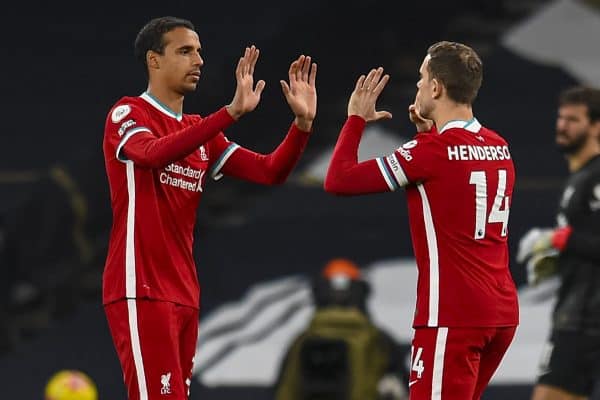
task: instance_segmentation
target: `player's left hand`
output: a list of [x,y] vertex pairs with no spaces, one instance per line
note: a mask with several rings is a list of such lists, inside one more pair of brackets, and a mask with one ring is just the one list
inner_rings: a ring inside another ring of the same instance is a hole
[[296,117],[295,124],[301,129],[305,131],[310,131],[316,115],[317,103],[317,97],[315,81],[316,81],[317,63],[311,63],[311,56],[300,55],[297,60],[291,63],[288,73],[289,79],[289,84],[283,80],[280,81],[283,93],[289,105]]
[[378,98],[389,80],[389,75],[383,75],[383,68],[379,67],[370,71],[367,76],[361,75],[357,81],[355,88],[350,98],[348,105],[348,116],[353,115],[358,115],[368,122],[383,119],[388,119],[392,118],[392,114],[387,111],[376,111],[375,105]]

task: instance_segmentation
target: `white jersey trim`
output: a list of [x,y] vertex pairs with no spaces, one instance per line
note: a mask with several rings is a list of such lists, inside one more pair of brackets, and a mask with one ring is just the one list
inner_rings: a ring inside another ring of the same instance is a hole
[[141,347],[137,320],[137,306],[136,299],[127,299],[128,314],[128,318],[132,351],[138,384],[139,396],[140,400],[148,400],[148,394],[143,359],[141,351]]
[[136,298],[136,270],[135,247],[135,204],[136,200],[135,185],[135,178],[134,165],[133,161],[126,161],[126,169],[128,196],[128,202],[126,226],[125,260],[125,294],[126,298]]
[[215,181],[221,179],[223,175],[220,171],[227,161],[231,156],[240,146],[235,143],[231,143],[222,153],[217,161],[211,169],[210,175]]
[[416,185],[421,197],[425,230],[426,234],[427,244],[429,259],[429,295],[428,318],[427,326],[434,327],[438,326],[439,303],[439,258],[437,242],[437,238],[430,205],[423,183]]
[[125,144],[134,134],[142,132],[146,132],[153,133],[148,128],[140,126],[129,130],[126,132],[118,145],[115,153],[116,159],[122,162],[126,162],[130,160],[126,159],[128,158],[122,157],[120,155],[121,150]]
[[387,184],[389,188],[391,191],[395,191],[397,187],[391,174],[387,167],[386,168],[385,161],[381,158],[377,158],[376,161],[382,176]]
[[127,300],[129,326],[132,349],[138,384],[140,400],[148,400],[148,394],[146,384],[145,374],[137,321],[136,286],[135,233],[135,178],[134,165],[132,161],[126,161],[127,186],[128,190],[128,201],[125,252],[125,293]]
[[483,127],[475,117],[468,121],[460,120],[453,120],[449,121],[439,130],[439,134],[441,134],[445,131],[449,129],[456,128],[461,128],[476,134]]
[[440,327],[437,331],[435,350],[434,354],[432,376],[431,399],[434,400],[442,400],[442,388],[444,365],[444,360],[448,329],[447,327]]
[[386,158],[388,165],[394,176],[399,186],[402,187],[406,186],[409,182],[409,181],[398,159],[395,154],[388,155]]
[[170,109],[149,93],[145,91],[140,97],[146,101],[155,108],[164,114],[181,122],[183,115],[180,113],[176,113]]

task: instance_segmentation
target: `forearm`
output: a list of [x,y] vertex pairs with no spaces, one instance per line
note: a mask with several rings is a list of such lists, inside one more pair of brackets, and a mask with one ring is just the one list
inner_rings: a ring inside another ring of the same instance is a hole
[[223,172],[227,175],[261,184],[270,185],[283,184],[299,160],[306,146],[310,133],[302,130],[295,124],[292,124],[286,136],[274,151],[269,154],[259,154],[243,148],[238,149],[231,157],[224,167]]
[[165,166],[172,162],[182,159],[196,150],[234,122],[234,120],[224,107],[220,110],[204,118],[198,123],[178,131],[159,138],[149,135],[134,135],[126,141],[123,147],[123,151],[127,159],[131,160],[136,164],[143,167],[158,168]]
[[382,176],[375,160],[369,160],[362,163],[358,163],[358,150],[363,130],[366,124],[365,120],[357,116],[350,116],[342,128],[329,165],[324,184],[324,188],[326,192],[338,195],[354,195],[389,191],[389,188]]

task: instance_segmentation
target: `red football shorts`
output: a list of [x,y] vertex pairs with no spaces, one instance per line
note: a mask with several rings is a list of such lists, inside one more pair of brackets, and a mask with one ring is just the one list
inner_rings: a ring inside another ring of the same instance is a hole
[[189,395],[189,388],[198,333],[199,313],[198,309],[169,302],[144,299],[128,299],[105,305],[105,311],[113,340],[122,368],[129,400],[186,400]]
[[410,400],[479,400],[482,394],[500,363],[514,336],[517,327],[479,328],[420,327],[415,329],[411,352],[411,369],[409,382]]

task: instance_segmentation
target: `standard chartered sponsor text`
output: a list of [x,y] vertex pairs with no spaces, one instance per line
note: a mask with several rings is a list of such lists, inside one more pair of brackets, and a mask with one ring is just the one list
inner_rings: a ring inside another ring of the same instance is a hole
[[[176,163],[172,163],[165,168],[164,171],[160,173],[159,178],[160,182],[167,185],[195,192],[202,192],[202,180],[206,171],[199,169],[195,169],[188,166],[184,167]],[[178,177],[173,175],[182,175],[185,177],[195,179],[192,181],[187,180],[182,177]]]
[[183,167],[180,164],[172,163],[165,168],[165,172],[171,172],[193,178],[197,179],[201,178],[205,171],[199,170],[194,169],[189,166]]

